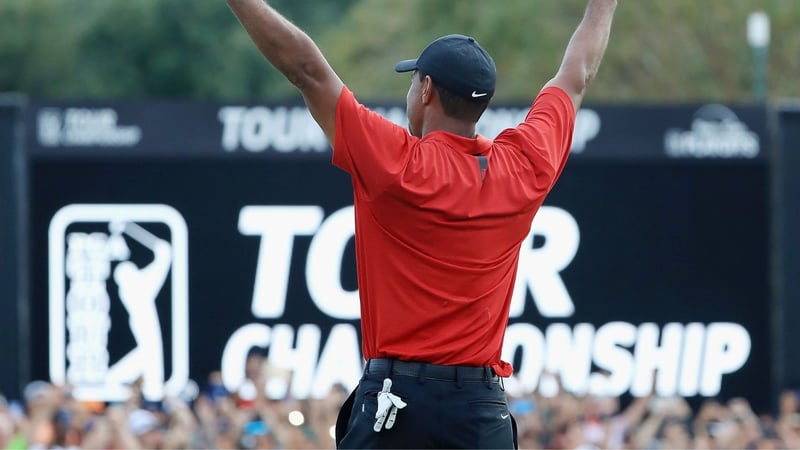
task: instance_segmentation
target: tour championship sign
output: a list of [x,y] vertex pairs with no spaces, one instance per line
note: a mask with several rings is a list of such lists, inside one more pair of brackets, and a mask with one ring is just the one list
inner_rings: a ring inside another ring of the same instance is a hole
[[[277,106],[129,102],[110,104],[34,104],[27,116],[30,174],[33,320],[50,326],[32,337],[34,377],[71,384],[78,398],[106,401],[124,400],[128,384],[141,378],[145,397],[156,402],[168,394],[180,394],[192,380],[202,384],[211,371],[220,370],[226,387],[234,392],[244,383],[247,354],[257,349],[287,378],[271,386],[271,397],[323,397],[336,385],[354,388],[362,371],[352,197],[347,175],[330,165],[330,149],[305,108],[297,105]],[[534,219],[528,239],[523,243],[503,353],[516,369],[506,386],[511,395],[541,390],[552,376],[559,376],[564,389],[580,394],[647,395],[654,385],[659,394],[692,397],[748,396],[757,408],[768,406],[770,384],[768,306],[766,115],[762,109],[701,106],[583,108],[579,113],[571,159],[556,187]],[[526,106],[491,107],[478,129],[488,137],[520,121]],[[400,105],[375,107],[397,123],[406,117]]]

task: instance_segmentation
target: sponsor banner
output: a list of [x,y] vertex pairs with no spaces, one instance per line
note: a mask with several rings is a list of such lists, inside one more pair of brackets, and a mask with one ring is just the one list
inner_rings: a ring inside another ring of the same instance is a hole
[[[352,197],[348,176],[324,161],[216,161],[197,159],[98,160],[34,158],[32,167],[33,321],[51,325],[33,336],[34,376],[80,385],[85,396],[111,401],[123,395],[126,382],[139,376],[151,380],[150,398],[186,390],[187,378],[203,384],[211,371],[220,370],[225,387],[235,392],[246,385],[245,361],[252,350],[261,351],[277,374],[263,386],[271,397],[323,397],[335,384],[353,388],[362,369],[355,262]],[[523,244],[503,354],[517,369],[505,385],[511,394],[536,390],[552,395],[552,375],[560,376],[563,387],[577,393],[646,395],[654,385],[660,395],[681,395],[693,398],[746,396],[760,411],[770,407],[768,277],[767,172],[762,164],[654,164],[581,164],[569,167],[532,224],[532,232]],[[127,362],[146,354],[150,368]]]
[[[182,156],[226,158],[313,159],[330,160],[330,148],[323,134],[303,104],[269,105],[139,101],[77,104],[36,101],[28,111],[27,145],[32,154],[59,156],[77,155],[178,157]],[[763,160],[769,147],[765,108],[761,106],[738,106],[708,104],[671,106],[621,105],[587,105],[578,111],[572,149],[572,156],[578,160],[610,159],[637,160]],[[478,123],[478,133],[493,138],[504,129],[515,126],[525,118],[529,104],[493,104]],[[400,126],[407,126],[405,107],[401,104],[367,104]]]

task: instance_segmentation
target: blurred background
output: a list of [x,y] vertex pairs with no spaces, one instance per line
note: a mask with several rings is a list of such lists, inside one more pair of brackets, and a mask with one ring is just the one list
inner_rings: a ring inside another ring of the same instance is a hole
[[[7,0],[0,3],[0,342],[0,448],[334,448],[332,429],[339,406],[358,381],[361,370],[352,198],[348,176],[330,166],[330,149],[295,89],[263,59],[224,2],[207,0]],[[523,244],[503,355],[516,369],[505,384],[523,448],[800,448],[800,360],[796,356],[800,306],[800,101],[800,4],[795,0],[620,0],[606,57],[578,115],[569,162]],[[395,61],[415,57],[429,41],[450,32],[473,35],[495,57],[499,89],[478,130],[489,138],[519,122],[542,85],[552,77],[586,6],[586,0],[327,0],[276,0],[269,2],[309,34],[360,101],[403,126],[409,77],[393,73]]]
[[[0,5],[0,55],[7,68],[0,75],[0,89],[46,98],[79,98],[284,99],[298,97],[292,86],[266,64],[222,2],[202,1],[87,2],[83,0],[10,0]],[[549,1],[541,0],[503,2],[455,1],[332,0],[317,4],[301,1],[278,0],[271,3],[309,33],[317,42],[345,82],[366,99],[403,99],[408,80],[391,74],[398,57],[413,57],[433,38],[459,30],[476,35],[497,61],[499,79],[497,100],[529,99],[557,68],[567,42],[586,5],[582,0]],[[769,48],[767,88],[773,98],[798,96],[797,74],[800,69],[800,38],[794,29],[800,18],[800,9],[794,0],[742,0],[697,2],[682,0],[663,2],[622,2],[615,17],[614,39],[603,62],[603,77],[598,77],[590,92],[591,99],[614,102],[671,102],[704,100],[752,101],[756,60],[746,38],[749,14],[761,10],[769,15],[772,30]]]

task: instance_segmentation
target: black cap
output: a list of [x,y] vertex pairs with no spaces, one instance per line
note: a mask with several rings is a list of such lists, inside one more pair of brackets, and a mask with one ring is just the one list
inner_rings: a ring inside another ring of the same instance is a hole
[[457,34],[453,34],[436,39],[425,48],[417,59],[401,61],[395,65],[396,72],[406,72],[416,70],[430,76],[434,83],[443,87],[457,95],[469,99],[480,101],[487,100],[494,95],[496,80],[496,68],[493,59],[478,43],[474,38]]

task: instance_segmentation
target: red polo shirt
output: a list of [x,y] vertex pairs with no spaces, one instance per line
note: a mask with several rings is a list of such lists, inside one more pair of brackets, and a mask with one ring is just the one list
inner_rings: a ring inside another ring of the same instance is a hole
[[[337,104],[333,164],[350,173],[354,192],[357,272],[361,307],[362,347],[365,358],[392,358],[450,365],[492,366],[502,376],[511,375],[512,367],[500,359],[518,262],[520,245],[529,232],[532,219],[564,167],[571,144],[575,112],[568,94],[556,87],[546,88],[538,95],[522,125],[501,132],[492,142],[484,137],[466,138],[442,131],[431,132],[421,139],[409,135],[408,131],[361,105],[345,86]],[[477,153],[487,158],[487,169],[482,180]]]

